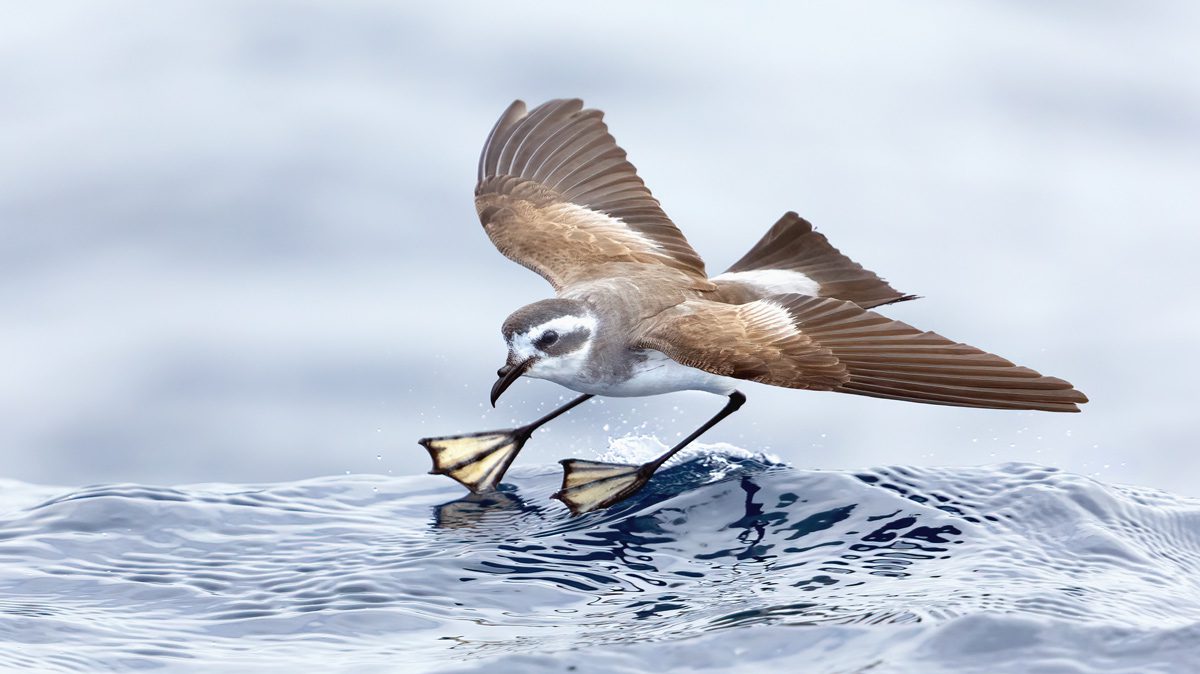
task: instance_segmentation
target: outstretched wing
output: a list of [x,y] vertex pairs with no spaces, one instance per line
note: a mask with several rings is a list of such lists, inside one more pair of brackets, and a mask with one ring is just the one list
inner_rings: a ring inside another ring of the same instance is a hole
[[699,300],[688,301],[659,315],[637,341],[638,347],[659,350],[680,363],[717,374],[793,388],[835,391],[875,397],[954,406],[1075,412],[1088,399],[1064,380],[1039,374],[1000,357],[866,310],[849,301],[800,295],[781,295],[745,304],[728,305]]
[[620,262],[667,266],[707,284],[703,262],[661,208],[606,128],[599,110],[584,110],[579,99],[550,101],[527,113],[524,103],[516,100],[503,114],[486,141],[479,163],[479,181],[476,187],[476,207],[486,232],[501,253],[545,277],[557,289],[583,279],[604,275],[603,266]]
[[808,222],[792,211],[782,216],[754,247],[722,274],[713,278],[722,299],[734,303],[747,302],[775,295],[791,293],[848,300],[866,309],[907,300],[917,297],[897,291],[881,278],[844,255]]

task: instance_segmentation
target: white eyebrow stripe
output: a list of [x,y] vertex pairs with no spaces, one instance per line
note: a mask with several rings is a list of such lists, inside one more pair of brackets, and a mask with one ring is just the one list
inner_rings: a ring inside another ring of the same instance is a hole
[[593,330],[596,326],[596,321],[595,317],[589,316],[559,316],[540,325],[532,327],[526,334],[541,333],[551,329],[561,333],[566,333],[581,329]]
[[539,325],[531,327],[523,333],[515,334],[512,339],[511,344],[514,353],[520,357],[527,358],[537,354],[538,352],[534,345],[534,339],[548,330],[554,330],[561,334],[566,334],[583,329],[593,332],[597,324],[595,317],[591,316],[560,316]]

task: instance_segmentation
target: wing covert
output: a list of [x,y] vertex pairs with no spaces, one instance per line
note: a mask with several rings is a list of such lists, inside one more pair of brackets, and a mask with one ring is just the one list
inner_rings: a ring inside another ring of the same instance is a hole
[[786,306],[772,299],[735,305],[703,300],[686,301],[658,315],[635,343],[635,347],[659,350],[678,363],[720,375],[785,387],[820,390],[832,390],[849,380],[846,369],[829,350],[798,329]]

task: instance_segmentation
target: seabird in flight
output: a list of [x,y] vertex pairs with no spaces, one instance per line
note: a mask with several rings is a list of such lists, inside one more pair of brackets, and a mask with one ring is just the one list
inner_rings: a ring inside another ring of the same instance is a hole
[[557,296],[518,309],[502,324],[509,355],[491,391],[491,404],[520,376],[549,380],[583,395],[521,428],[420,440],[433,459],[433,473],[449,475],[475,493],[494,489],[533,430],[595,396],[644,396],[697,389],[729,398],[718,413],[661,456],[645,464],[616,464],[566,458],[562,488],[554,495],[576,514],[610,506],[639,491],[666,460],[737,409],[747,400],[736,388],[740,380],[791,388],[846,393],[920,403],[982,408],[1074,412],[1088,399],[1063,379],[1045,376],[1000,357],[883,316],[871,309],[915,298],[902,293],[837,250],[796,213],[785,213],[750,251],[725,272],[710,278],[703,262],[646,187],[602,121],[602,113],[575,99],[550,101],[528,112],[521,100],[509,106],[488,136],[479,163],[475,202],[484,230],[501,253],[547,279]]

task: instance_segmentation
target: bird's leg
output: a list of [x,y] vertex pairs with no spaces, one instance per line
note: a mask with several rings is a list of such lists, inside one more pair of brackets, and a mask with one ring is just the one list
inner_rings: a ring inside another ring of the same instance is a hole
[[429,473],[446,475],[462,484],[474,493],[479,493],[492,490],[500,481],[522,447],[536,429],[593,397],[586,393],[570,401],[531,423],[515,429],[488,431],[462,435],[420,439],[418,442],[428,450],[433,461],[433,468]]
[[654,460],[644,464],[619,464],[570,459],[560,461],[564,469],[562,488],[551,497],[562,501],[576,515],[613,505],[631,496],[643,488],[657,469],[678,452],[715,425],[741,407],[746,400],[745,394],[734,390],[726,404],[719,412],[676,445]]

